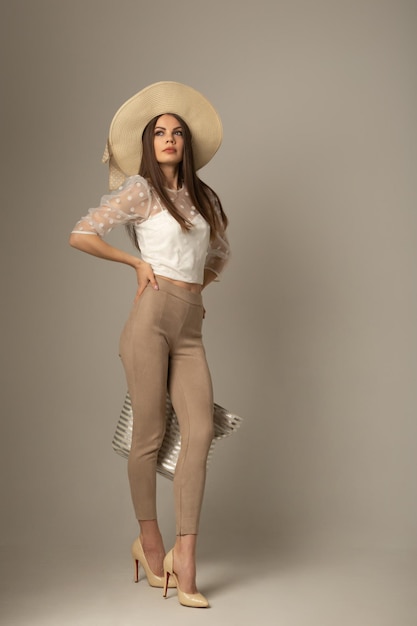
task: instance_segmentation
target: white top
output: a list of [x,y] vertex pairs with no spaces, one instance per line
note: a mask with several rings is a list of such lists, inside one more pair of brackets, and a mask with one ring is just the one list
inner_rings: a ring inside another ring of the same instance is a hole
[[[156,192],[143,177],[136,175],[128,178],[118,190],[102,197],[99,207],[90,209],[87,215],[79,220],[72,232],[103,237],[117,225],[130,223],[134,225],[139,244],[142,259],[150,264],[155,274],[186,282],[202,284],[204,279],[204,269],[209,269],[218,276],[229,257],[230,247],[224,230],[219,231],[210,242],[210,228],[208,224],[193,205],[188,193],[184,187],[178,191],[167,189],[171,199],[181,215],[192,223],[192,229],[183,232],[180,225],[164,206]],[[217,214],[220,218],[220,208],[214,195],[212,199]]]

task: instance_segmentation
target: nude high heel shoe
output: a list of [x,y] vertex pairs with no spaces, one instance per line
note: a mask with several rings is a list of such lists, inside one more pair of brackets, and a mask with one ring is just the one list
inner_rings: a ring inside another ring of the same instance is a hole
[[[139,563],[141,564],[145,572],[149,585],[155,587],[164,588],[164,576],[158,576],[153,573],[148,563],[139,537],[133,542],[131,551],[134,562],[134,581],[137,582],[139,581]],[[169,586],[171,588],[175,587],[175,580],[174,578]]]
[[163,565],[164,567],[164,575],[165,579],[163,595],[165,598],[167,595],[167,588],[169,587],[170,577],[174,579],[178,594],[178,599],[181,605],[189,607],[200,608],[207,608],[209,605],[208,600],[200,593],[194,593],[194,594],[183,592],[179,587],[178,580],[173,567],[173,549],[166,554]]

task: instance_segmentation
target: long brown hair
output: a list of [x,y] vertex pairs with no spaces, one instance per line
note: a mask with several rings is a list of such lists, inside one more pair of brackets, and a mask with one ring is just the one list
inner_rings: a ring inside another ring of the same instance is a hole
[[[181,117],[173,113],[167,113],[177,119],[183,130],[184,144],[183,161],[179,164],[178,181],[180,186],[184,185],[194,206],[210,226],[211,239],[220,230],[226,228],[228,221],[223,209],[219,198],[215,192],[197,176],[195,169],[192,145],[192,137],[189,127]],[[163,173],[155,157],[154,144],[154,131],[157,121],[162,115],[158,115],[151,120],[144,129],[142,137],[142,144],[143,148],[141,164],[138,173],[149,181],[151,185],[160,197],[169,213],[174,217],[184,231],[192,229],[192,224],[179,213],[170,198],[165,187],[166,181]],[[130,237],[137,248],[139,247],[134,226],[130,224],[126,226]],[[215,209],[215,203],[219,205],[220,217]]]

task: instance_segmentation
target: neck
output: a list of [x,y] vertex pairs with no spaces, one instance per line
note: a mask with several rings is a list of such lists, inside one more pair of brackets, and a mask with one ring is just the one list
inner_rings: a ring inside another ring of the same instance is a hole
[[171,189],[178,189],[178,166],[162,165],[160,166],[165,178],[167,187]]

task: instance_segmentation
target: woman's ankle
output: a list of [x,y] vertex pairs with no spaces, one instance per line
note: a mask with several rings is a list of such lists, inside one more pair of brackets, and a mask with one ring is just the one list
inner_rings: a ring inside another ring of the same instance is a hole
[[142,521],[139,521],[140,529],[140,535],[139,535],[142,546],[144,549],[153,550],[159,550],[163,549],[163,539],[156,520],[146,520]]

